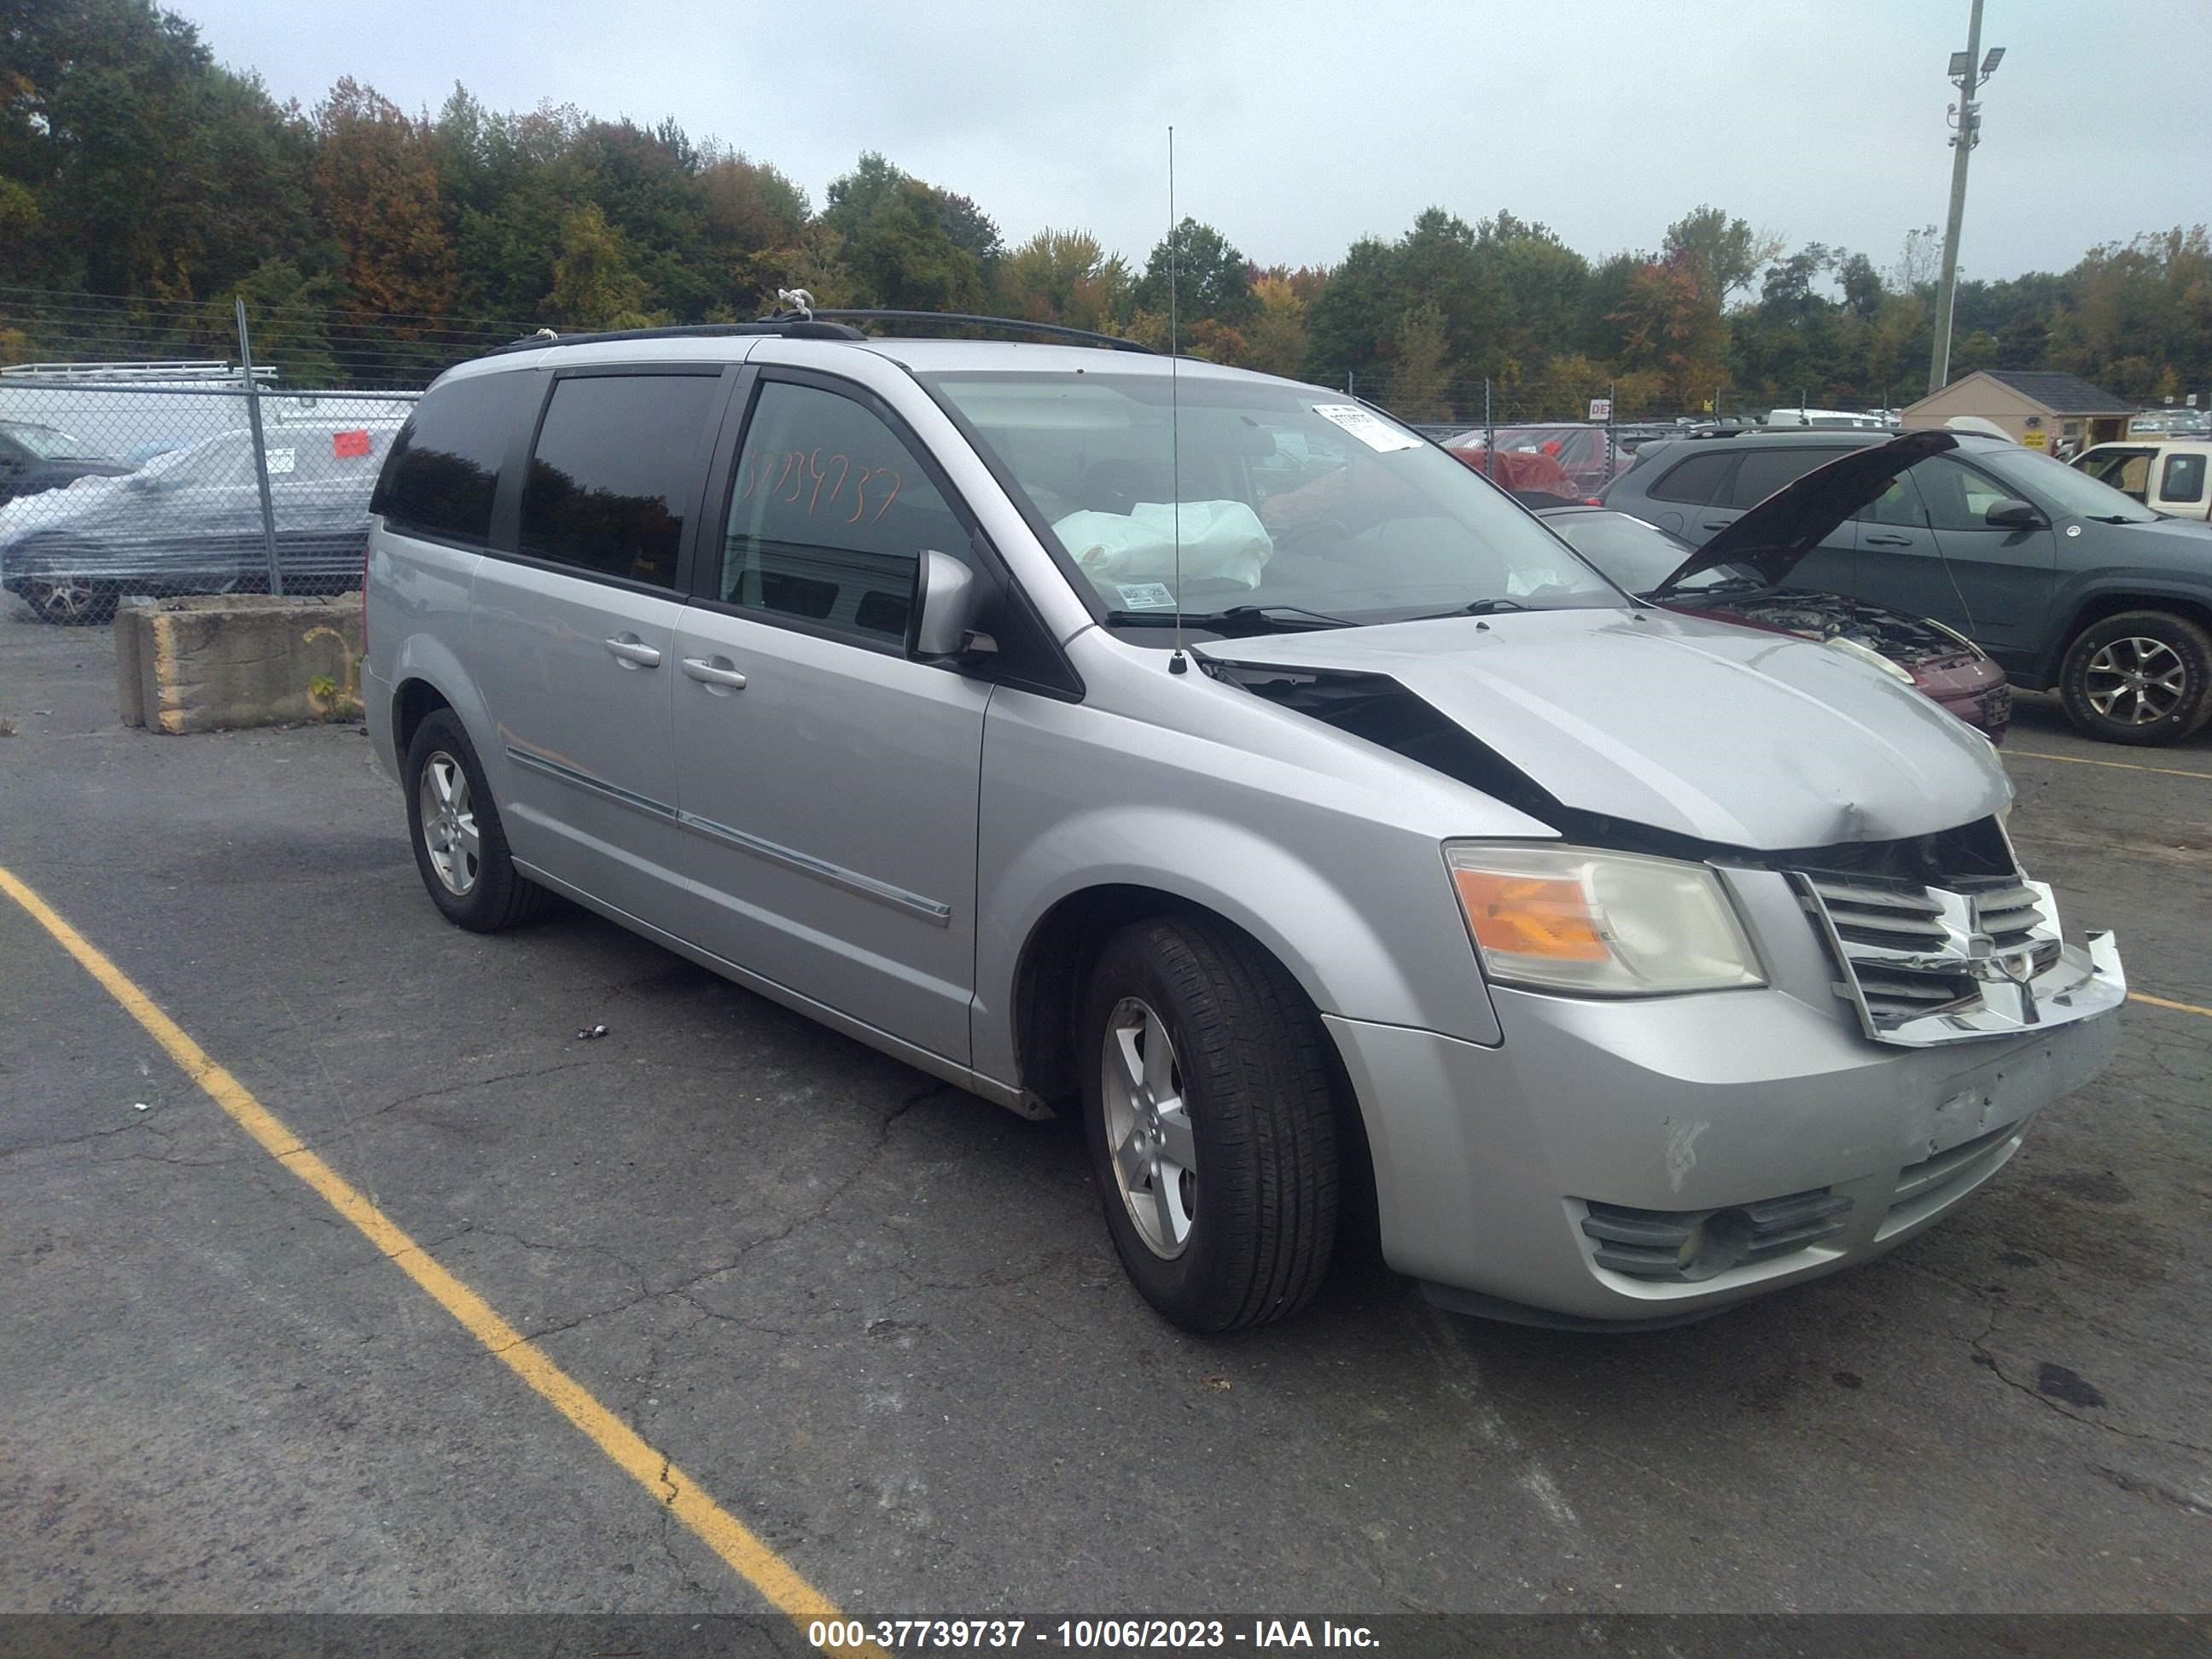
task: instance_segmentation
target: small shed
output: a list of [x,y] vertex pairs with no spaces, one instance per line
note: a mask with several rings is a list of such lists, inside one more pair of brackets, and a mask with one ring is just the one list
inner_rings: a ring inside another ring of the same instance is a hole
[[1940,427],[1954,416],[1973,416],[1990,420],[2026,447],[2071,454],[2096,443],[2124,439],[2133,405],[2070,373],[1982,368],[1968,374],[1901,410],[1901,423],[1907,427]]

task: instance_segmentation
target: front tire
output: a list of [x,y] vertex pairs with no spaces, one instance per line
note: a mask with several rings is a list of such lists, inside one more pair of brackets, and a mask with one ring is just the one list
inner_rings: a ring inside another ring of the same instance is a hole
[[2118,613],[2088,626],[2072,643],[2063,664],[2058,690],[2069,720],[2084,734],[2100,740],[2136,745],[2166,744],[2188,736],[2212,717],[2212,635],[2190,619],[2165,612],[2140,611]]
[[1086,1139],[1108,1226],[1128,1276],[1153,1308],[1182,1328],[1206,1334],[1262,1324],[1297,1312],[1325,1280],[1335,1243],[1340,1184],[1332,1079],[1322,1025],[1295,981],[1251,939],[1221,923],[1194,919],[1158,919],[1129,926],[1107,943],[1093,969],[1077,1034],[1083,1066]]
[[404,770],[409,830],[419,871],[430,897],[447,920],[469,931],[492,933],[533,920],[548,908],[552,895],[515,870],[500,817],[479,760],[460,721],[450,709],[440,708],[424,718],[410,743]]
[[117,593],[77,578],[27,579],[20,592],[36,617],[44,623],[58,626],[88,626],[104,623],[112,618],[117,606]]

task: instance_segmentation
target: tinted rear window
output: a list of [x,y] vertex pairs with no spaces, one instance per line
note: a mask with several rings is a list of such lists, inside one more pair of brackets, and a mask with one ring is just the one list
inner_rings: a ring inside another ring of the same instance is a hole
[[1711,501],[1722,484],[1726,472],[1736,458],[1734,452],[1699,453],[1675,466],[1653,483],[1648,491],[1652,499],[1698,505]]
[[518,425],[527,416],[541,384],[534,374],[511,372],[483,374],[447,383],[427,392],[394,441],[369,507],[394,530],[481,546],[487,542],[501,465]]
[[1739,507],[1751,507],[1817,467],[1838,458],[1846,452],[1841,449],[1791,446],[1745,452],[1729,490],[1729,505]]
[[720,386],[715,374],[641,374],[578,376],[558,380],[537,440],[522,505],[520,551],[601,574],[673,586],[682,529],[700,483],[701,450],[707,416]]

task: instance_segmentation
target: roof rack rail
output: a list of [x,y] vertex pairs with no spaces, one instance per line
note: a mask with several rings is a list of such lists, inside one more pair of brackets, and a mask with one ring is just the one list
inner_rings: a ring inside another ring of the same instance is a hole
[[547,329],[487,351],[487,356],[541,349],[611,342],[670,338],[720,337],[770,335],[791,337],[857,341],[868,337],[857,330],[840,324],[816,322],[802,317],[775,317],[749,323],[682,325],[557,335]]
[[861,321],[899,321],[997,329],[1073,339],[1115,349],[1157,356],[1152,348],[1136,340],[1065,325],[977,314],[878,308],[817,308],[810,313],[812,318]]
[[557,335],[549,328],[490,349],[486,356],[592,343],[655,339],[772,336],[782,337],[859,342],[874,338],[842,319],[923,322],[944,325],[994,328],[1070,338],[1115,349],[1155,356],[1151,348],[1138,341],[1062,325],[972,314],[886,309],[834,309],[772,313],[753,322],[672,325]]

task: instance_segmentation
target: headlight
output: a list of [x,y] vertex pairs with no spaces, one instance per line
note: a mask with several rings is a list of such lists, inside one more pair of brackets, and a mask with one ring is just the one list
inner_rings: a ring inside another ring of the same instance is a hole
[[1764,985],[1754,951],[1715,873],[1705,866],[1677,860],[1580,848],[1468,842],[1446,843],[1444,852],[1460,905],[1489,976],[1497,982],[1591,995],[1638,995]]
[[1900,665],[1874,650],[1855,641],[1839,635],[1824,639],[1823,643],[1877,667],[1907,685],[1913,684],[1912,676]]

